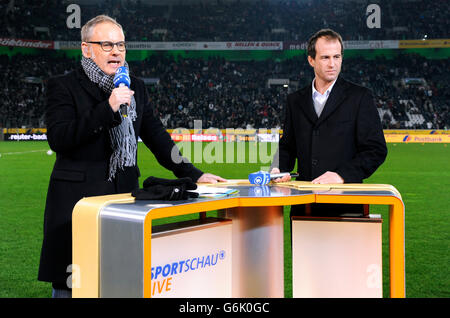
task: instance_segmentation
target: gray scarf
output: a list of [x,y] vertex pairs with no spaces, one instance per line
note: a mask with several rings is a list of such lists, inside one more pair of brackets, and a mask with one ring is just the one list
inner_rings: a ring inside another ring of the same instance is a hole
[[[109,169],[109,174],[108,181],[112,181],[118,169],[123,169],[123,167],[130,167],[136,165],[136,160],[137,146],[135,134],[132,122],[136,120],[136,102],[133,95],[131,98],[131,104],[128,108],[128,117],[122,117],[121,115],[122,120],[121,124],[109,130],[111,145],[113,152],[110,158]],[[114,88],[114,82],[113,84],[114,75],[107,75],[99,68],[95,62],[90,59],[83,56],[81,62],[81,64],[86,74],[91,81],[95,83],[106,93],[111,93]],[[128,67],[126,60],[124,66]]]

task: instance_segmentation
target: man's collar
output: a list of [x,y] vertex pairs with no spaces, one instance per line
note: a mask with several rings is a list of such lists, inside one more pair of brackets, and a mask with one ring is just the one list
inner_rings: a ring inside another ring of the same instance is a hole
[[312,82],[312,96],[314,97],[316,93],[322,95],[330,96],[329,95],[330,93],[337,80],[337,77],[333,82],[328,88],[325,92],[326,93],[322,94],[315,89],[315,77]]

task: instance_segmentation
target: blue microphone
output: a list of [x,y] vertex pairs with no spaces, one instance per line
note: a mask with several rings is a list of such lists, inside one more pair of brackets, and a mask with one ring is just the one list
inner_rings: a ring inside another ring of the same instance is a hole
[[[128,69],[124,66],[120,66],[116,71],[113,81],[115,88],[125,86],[127,86],[129,89],[130,87],[131,82]],[[128,115],[128,109],[127,111],[128,104],[121,104],[120,107],[120,112],[125,119]]]
[[256,186],[250,187],[249,191],[249,195],[253,196],[254,197],[266,197],[271,196],[271,191],[269,186],[265,185],[260,185],[262,186]]
[[260,185],[265,185],[269,183],[270,181],[270,173],[266,171],[258,171],[260,172],[250,173],[249,176],[249,180],[251,184]]
[[251,184],[260,185],[265,185],[269,183],[272,179],[275,179],[280,178],[286,175],[290,175],[292,177],[298,177],[298,174],[292,174],[287,172],[283,173],[271,174],[269,172],[265,171],[260,171],[253,173],[249,174],[249,180]]

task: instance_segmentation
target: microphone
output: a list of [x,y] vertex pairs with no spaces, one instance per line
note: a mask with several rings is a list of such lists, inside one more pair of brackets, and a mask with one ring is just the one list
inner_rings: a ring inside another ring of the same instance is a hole
[[272,179],[275,179],[280,178],[286,175],[290,175],[292,177],[298,177],[298,174],[294,173],[290,173],[286,172],[284,173],[270,174],[269,172],[265,171],[260,171],[253,173],[249,174],[249,180],[251,184],[260,185],[265,185],[269,183]]
[[[116,71],[113,81],[115,88],[119,87],[126,86],[130,88],[131,81],[129,76],[129,72],[126,66],[120,66]],[[120,112],[125,119],[128,115],[128,104],[121,104],[120,107]]]
[[254,197],[264,197],[271,196],[271,191],[269,186],[265,185],[260,185],[262,186],[256,186],[250,187],[249,192],[250,195]]

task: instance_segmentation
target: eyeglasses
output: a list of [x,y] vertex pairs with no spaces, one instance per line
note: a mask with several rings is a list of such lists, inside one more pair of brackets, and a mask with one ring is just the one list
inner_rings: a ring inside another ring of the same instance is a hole
[[113,50],[114,45],[116,45],[118,49],[118,50],[122,52],[126,50],[126,45],[125,41],[121,41],[114,43],[115,42],[105,41],[90,41],[86,43],[98,44],[101,45],[102,50],[109,52]]

